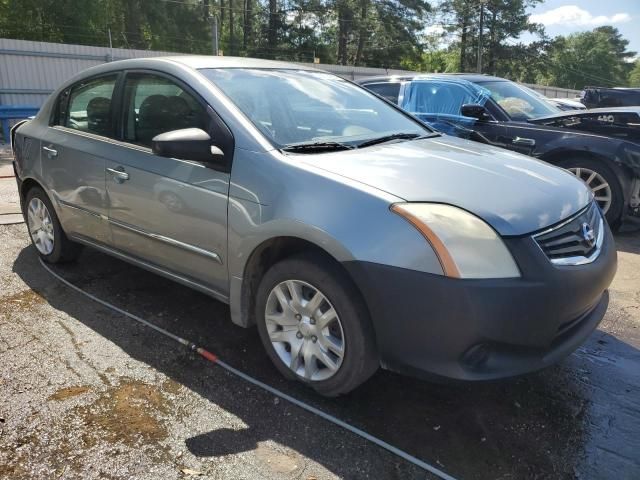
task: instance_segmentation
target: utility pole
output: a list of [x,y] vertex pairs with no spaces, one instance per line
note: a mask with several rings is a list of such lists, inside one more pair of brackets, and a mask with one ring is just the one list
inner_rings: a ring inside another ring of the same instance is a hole
[[108,28],[108,37],[110,53],[109,54],[109,61],[113,61],[113,47],[111,30],[112,29]]
[[214,14],[211,16],[212,20],[212,34],[213,56],[217,56],[219,52],[218,43],[218,20],[217,15]]
[[489,0],[480,0],[480,9],[479,32],[478,44],[477,61],[477,73],[482,74],[482,60],[483,38],[484,16],[484,8],[485,4],[487,4]]
[[218,46],[218,33],[217,16],[210,13],[209,4],[209,0],[204,0],[203,4],[204,6],[204,17],[205,21],[210,21],[212,24],[212,45],[213,55],[217,56],[219,51]]

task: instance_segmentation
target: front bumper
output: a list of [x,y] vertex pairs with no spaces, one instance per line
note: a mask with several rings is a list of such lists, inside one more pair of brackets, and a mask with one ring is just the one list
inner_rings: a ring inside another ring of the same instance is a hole
[[504,239],[522,272],[522,277],[516,279],[464,280],[366,262],[344,262],[345,266],[362,291],[374,324],[382,366],[388,369],[421,376],[425,374],[463,380],[488,380],[518,375],[544,368],[558,362],[576,349],[597,326],[605,314],[608,303],[608,288],[616,272],[617,256],[611,231],[607,226],[601,254],[593,263],[577,266],[555,266],[550,262],[531,237]]

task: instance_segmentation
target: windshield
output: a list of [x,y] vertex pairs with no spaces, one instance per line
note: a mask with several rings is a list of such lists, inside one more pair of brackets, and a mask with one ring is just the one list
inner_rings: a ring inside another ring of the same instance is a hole
[[278,148],[308,143],[335,142],[356,146],[377,138],[401,134],[420,136],[428,135],[431,131],[402,113],[373,94],[337,76],[321,72],[283,69],[204,69],[199,71],[224,92],[264,135]]
[[479,85],[490,91],[492,99],[510,116],[512,120],[527,120],[560,113],[560,110],[540,96],[533,93],[528,89],[510,81],[490,81],[486,82],[478,82]]

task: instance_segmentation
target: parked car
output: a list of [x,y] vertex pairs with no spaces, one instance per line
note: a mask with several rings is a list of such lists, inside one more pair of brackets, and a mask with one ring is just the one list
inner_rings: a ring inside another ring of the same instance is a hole
[[362,85],[401,107],[437,129],[446,133],[505,148],[537,158],[569,170],[588,184],[611,226],[617,229],[628,214],[640,215],[640,109],[599,109],[563,112],[541,96],[518,84],[501,78],[472,74],[457,75],[447,74],[417,75],[378,77],[360,80]]
[[189,56],[112,62],[86,70],[53,92],[36,117],[14,131],[15,171],[30,237],[44,262],[71,262],[85,245],[167,277],[230,304],[231,320],[242,327],[256,326],[269,358],[283,375],[306,383],[325,395],[340,395],[358,386],[378,368],[469,380],[497,379],[550,366],[576,349],[599,324],[609,303],[607,290],[617,267],[613,238],[589,189],[569,173],[522,155],[437,133],[401,110],[353,83],[330,74],[293,64],[247,59]]
[[628,88],[587,87],[580,94],[581,102],[588,108],[619,107],[640,106],[640,89]]

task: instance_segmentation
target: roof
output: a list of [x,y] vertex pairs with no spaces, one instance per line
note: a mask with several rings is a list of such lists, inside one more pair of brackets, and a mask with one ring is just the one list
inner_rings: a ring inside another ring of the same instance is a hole
[[591,90],[589,89],[598,90],[608,90],[623,91],[627,91],[640,92],[640,88],[628,87],[606,87],[590,86],[586,86],[585,85],[584,90]]
[[508,81],[507,79],[486,75],[474,73],[453,73],[449,74],[437,73],[421,73],[417,72],[414,74],[388,75],[382,76],[369,77],[357,80],[357,83],[384,82],[392,80],[396,80],[400,81],[405,80],[435,79],[440,78],[445,78],[451,80],[457,80],[455,79],[465,80],[474,83],[480,83],[490,81]]
[[323,71],[300,64],[244,57],[209,56],[199,55],[178,55],[176,56],[166,56],[154,57],[132,58],[99,64],[77,73],[72,77],[63,82],[54,93],[58,92],[78,81],[93,76],[128,69],[163,69],[170,73],[180,69],[191,69],[196,70],[210,68],[245,68],[268,69],[285,69],[315,71]]
[[111,62],[109,65],[117,67],[123,66],[127,63],[136,63],[140,61],[162,61],[179,63],[194,69],[215,68],[247,68],[280,69],[317,70],[312,68],[298,64],[293,63],[244,57],[216,56],[194,55],[179,55],[174,56],[150,57],[122,60]]

